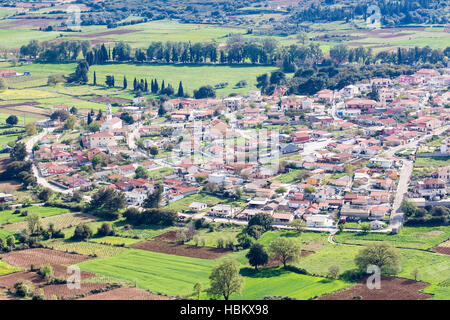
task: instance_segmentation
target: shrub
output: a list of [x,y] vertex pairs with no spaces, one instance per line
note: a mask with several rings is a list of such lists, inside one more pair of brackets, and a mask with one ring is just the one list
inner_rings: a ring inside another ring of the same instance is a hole
[[34,289],[34,288],[30,281],[18,281],[14,286],[15,291],[15,295],[21,297],[30,297],[33,295]]
[[97,232],[97,236],[101,237],[106,236],[110,236],[114,235],[114,231],[111,223],[104,222],[98,229]]

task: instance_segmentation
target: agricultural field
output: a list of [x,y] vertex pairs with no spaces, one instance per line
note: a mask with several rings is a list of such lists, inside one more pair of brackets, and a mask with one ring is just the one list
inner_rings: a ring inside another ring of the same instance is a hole
[[129,246],[137,243],[143,240],[122,237],[112,236],[105,236],[107,237],[95,238],[91,239],[90,241],[91,241],[102,244],[111,245],[120,245]]
[[287,296],[302,300],[306,300],[318,296],[329,293],[349,287],[351,284],[347,282],[299,274],[293,272],[287,271],[280,267],[274,268],[265,268],[256,273],[252,270],[246,269],[241,270],[241,274],[245,275],[245,283],[241,295],[232,296],[233,299],[246,299],[259,300],[267,296],[275,295],[280,296]]
[[[43,227],[47,227],[52,223],[56,229],[63,229],[70,228],[82,223],[87,223],[92,222],[97,220],[97,218],[91,215],[86,214],[82,213],[62,213],[58,214],[54,213],[56,214],[42,218],[42,223]],[[23,229],[27,229],[27,224],[26,220],[21,222],[18,222],[10,224],[4,226],[4,228],[8,230],[17,232]]]
[[242,206],[244,202],[240,201],[233,201],[226,199],[221,198],[216,196],[202,193],[191,195],[179,200],[173,202],[168,204],[165,208],[179,212],[185,211],[189,211],[189,205],[193,202],[201,202],[205,203],[209,206],[213,206],[220,203],[233,205],[238,206]]
[[92,256],[96,256],[100,258],[112,257],[120,254],[126,250],[125,248],[116,246],[106,245],[94,242],[82,242],[67,240],[53,240],[46,243],[46,246],[55,250],[71,252],[75,252],[82,255]]
[[390,243],[394,246],[404,248],[411,248],[427,250],[450,238],[450,227],[441,227],[406,227],[402,228],[400,233],[395,235],[380,233],[372,233],[368,234],[347,232],[338,234],[334,237],[334,240],[339,243],[354,244],[367,244],[371,242],[377,242],[381,241]]
[[[70,212],[68,209],[59,208],[55,207],[39,206],[30,206],[19,210],[24,211],[28,211],[28,213],[39,213],[43,218]],[[0,225],[10,224],[11,223],[24,221],[27,217],[20,214],[14,214],[14,210],[6,210],[1,212],[0,213]]]
[[130,281],[136,281],[138,288],[145,289],[149,289],[153,292],[161,292],[173,296],[178,295],[185,296],[190,294],[190,291],[195,283],[200,282],[206,288],[208,284],[208,277],[211,269],[217,262],[213,260],[209,260],[178,256],[142,250],[132,249],[124,249],[124,252],[114,257],[102,259],[96,259],[79,264],[80,269],[87,271]]
[[4,275],[19,271],[20,271],[20,269],[16,267],[14,267],[10,265],[5,262],[0,260],[0,275]]

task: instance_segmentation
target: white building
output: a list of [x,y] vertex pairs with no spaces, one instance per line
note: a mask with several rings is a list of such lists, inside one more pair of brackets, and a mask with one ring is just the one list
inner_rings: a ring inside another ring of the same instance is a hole
[[221,184],[225,182],[226,176],[225,174],[221,173],[210,173],[208,177],[208,181],[211,183],[217,184]]
[[445,139],[441,142],[440,148],[440,152],[443,154],[445,154],[450,153],[450,139],[449,137]]
[[242,102],[242,97],[236,96],[234,97],[228,97],[223,99],[223,102],[227,108],[234,110],[238,109],[241,106]]
[[111,131],[115,129],[122,129],[122,121],[120,118],[114,117],[108,120],[107,120],[101,124],[100,129],[101,132],[107,131]]
[[219,204],[211,208],[209,214],[213,216],[221,217],[226,218],[232,218],[238,212],[239,208],[228,205]]
[[192,202],[189,207],[190,209],[190,211],[197,212],[199,212],[206,209],[207,208],[207,204],[199,202]]
[[334,222],[332,218],[331,220],[331,217],[327,215],[310,215],[306,216],[306,223],[308,227],[332,227]]

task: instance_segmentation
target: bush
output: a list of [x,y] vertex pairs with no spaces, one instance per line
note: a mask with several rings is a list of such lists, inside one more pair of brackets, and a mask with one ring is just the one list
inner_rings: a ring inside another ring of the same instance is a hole
[[101,237],[106,236],[110,236],[114,235],[114,231],[111,223],[104,222],[98,229],[97,232],[97,236]]
[[285,268],[286,270],[300,274],[307,275],[308,275],[307,269],[306,271],[305,269],[290,265],[287,265]]
[[21,297],[30,297],[32,296],[34,291],[34,287],[31,283],[30,281],[18,281],[14,286],[15,291],[15,295]]
[[72,238],[74,240],[83,241],[87,240],[92,237],[92,231],[88,225],[86,224],[81,224],[76,227],[74,234]]

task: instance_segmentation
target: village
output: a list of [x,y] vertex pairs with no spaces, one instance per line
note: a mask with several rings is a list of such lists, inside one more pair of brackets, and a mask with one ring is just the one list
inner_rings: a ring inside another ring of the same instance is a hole
[[[162,185],[162,207],[184,201],[178,213],[181,218],[191,217],[244,224],[258,213],[271,214],[276,228],[289,228],[294,220],[302,219],[310,230],[332,231],[341,223],[345,228],[359,230],[362,222],[371,224],[369,229],[397,233],[404,220],[400,207],[406,195],[423,208],[431,203],[449,204],[450,166],[442,166],[435,171],[412,177],[414,158],[425,155],[450,156],[450,139],[448,131],[450,93],[444,89],[450,85],[449,69],[443,69],[443,74],[431,69],[422,69],[411,75],[402,75],[394,79],[377,78],[347,86],[340,91],[322,90],[310,97],[286,94],[287,88],[279,86],[271,96],[263,95],[255,89],[244,96],[233,95],[222,99],[201,99],[185,98],[168,100],[157,110],[148,106],[144,97],[134,98],[132,105],[108,106],[106,113],[75,113],[77,123],[91,123],[96,118],[97,128],[67,130],[58,115],[73,113],[73,106],[54,106],[52,119],[38,121],[34,124],[44,129],[26,144],[38,183],[70,198],[77,189],[88,202],[94,191],[105,187],[119,190],[125,194],[127,206],[141,208],[146,198]],[[195,200],[195,194],[209,194],[235,200],[233,204],[220,203],[213,205]],[[14,201],[11,195],[1,194],[4,202]],[[430,150],[426,143],[439,139]]]

